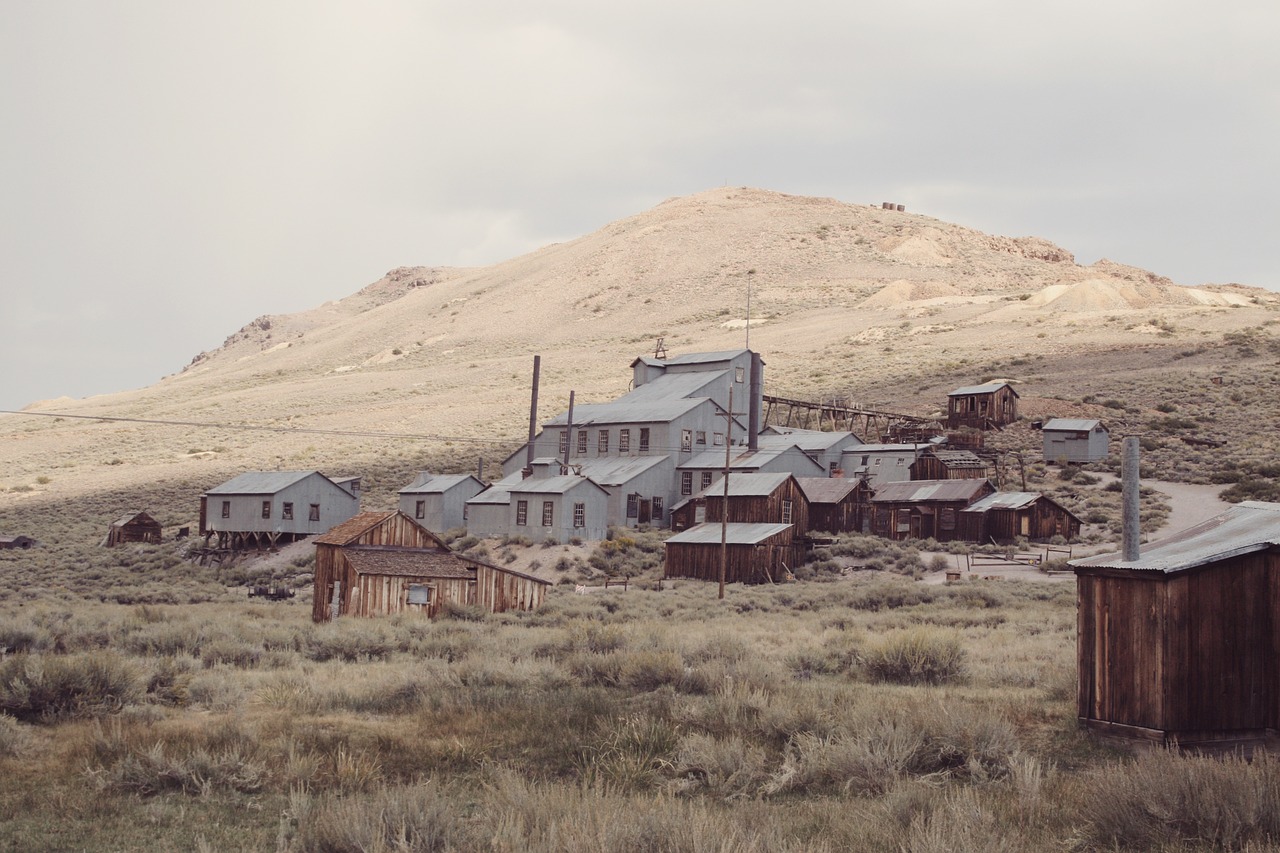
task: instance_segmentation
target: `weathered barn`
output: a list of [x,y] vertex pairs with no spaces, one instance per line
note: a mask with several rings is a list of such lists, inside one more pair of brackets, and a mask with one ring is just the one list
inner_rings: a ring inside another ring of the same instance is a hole
[[864,480],[845,478],[807,478],[797,478],[797,482],[807,499],[809,507],[808,530],[831,533],[854,532],[866,532],[864,526],[868,518],[868,507],[871,493]]
[[38,544],[36,540],[30,537],[23,535],[18,535],[14,536],[0,536],[0,549],[28,549]]
[[472,474],[433,474],[421,471],[411,484],[399,490],[399,509],[430,530],[442,533],[451,529],[465,527],[466,501],[485,490],[485,484]]
[[1075,514],[1046,495],[1029,492],[997,492],[981,499],[960,511],[960,529],[958,538],[965,541],[1007,543],[1021,537],[1033,540],[1047,540],[1059,535],[1068,542],[1078,536],[1082,522]]
[[977,479],[987,479],[991,473],[988,463],[970,450],[956,450],[933,447],[923,449],[910,466],[910,480]]
[[1147,548],[1137,560],[1126,561],[1120,553],[1073,560],[1078,594],[1078,716],[1082,723],[1099,732],[1185,745],[1231,742],[1260,738],[1280,728],[1280,504],[1249,501]]
[[358,478],[344,478],[345,487],[317,471],[290,471],[286,472],[251,472],[242,474],[202,495],[200,503],[200,534],[208,539],[217,536],[217,547],[233,549],[268,546],[326,532],[336,525],[353,517],[359,510]]
[[887,483],[877,489],[871,500],[872,518],[871,529],[876,535],[896,540],[933,538],[941,542],[963,539],[959,524],[959,511],[996,490],[988,480],[925,480]]
[[[808,502],[796,478],[786,473],[731,473],[728,480],[728,521],[738,523],[759,523],[766,522],[795,524],[795,536],[802,536],[808,531]],[[704,489],[677,505],[672,512],[672,527],[676,530],[684,530],[703,522],[719,522],[724,518],[725,482],[722,476],[710,480]]]
[[996,429],[1016,421],[1018,416],[1017,404],[1019,395],[1008,382],[993,381],[981,385],[958,388],[948,394],[948,410],[946,428],[953,430],[965,427],[971,427],[983,430]]
[[133,542],[159,544],[162,539],[162,525],[146,512],[136,512],[127,514],[112,522],[102,543],[106,547],[114,547],[115,545]]
[[1084,463],[1106,459],[1109,453],[1109,432],[1103,423],[1096,419],[1079,419],[1053,418],[1042,425],[1043,456],[1046,462],[1062,464],[1069,463]]
[[[549,581],[468,558],[451,551],[441,539],[400,511],[361,513],[315,539],[316,549],[313,607],[313,620],[320,622],[338,616],[372,616],[414,611],[433,618],[447,604],[478,605],[493,612],[534,609],[542,604]],[[338,608],[334,613],[335,590]]]
[[792,525],[776,523],[704,523],[673,535],[665,541],[664,578],[689,578],[713,581],[719,581],[723,555],[727,556],[725,563],[725,582],[757,583],[781,580],[788,569],[799,564],[804,554],[803,546],[794,540]]

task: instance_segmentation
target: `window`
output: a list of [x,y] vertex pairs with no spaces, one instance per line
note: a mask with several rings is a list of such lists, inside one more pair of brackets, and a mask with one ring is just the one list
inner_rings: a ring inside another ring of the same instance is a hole
[[722,446],[724,443],[724,435],[716,431],[713,436],[713,441],[715,446]]
[[629,453],[630,449],[630,428],[624,428],[619,430],[619,453]]
[[426,500],[417,500],[415,503],[415,519],[425,519],[425,508]]
[[576,438],[576,451],[578,455],[585,455],[587,451],[588,436],[586,430],[578,430]]
[[745,368],[741,366],[735,367],[735,383],[743,383],[745,375]]
[[407,603],[413,605],[421,605],[430,606],[432,602],[433,587],[425,584],[416,584],[412,583],[408,585],[407,599]]
[[639,494],[629,494],[627,497],[627,508],[626,513],[628,518],[638,518]]
[[863,455],[861,458],[861,466],[865,466],[869,464],[869,459],[870,459],[869,455]]
[[542,527],[551,527],[553,524],[554,510],[554,503],[551,501],[544,501],[542,507]]
[[640,428],[639,441],[639,452],[648,452],[650,441],[650,428]]
[[523,526],[527,525],[527,518],[528,504],[527,500],[518,500],[516,507],[516,524],[519,526]]
[[783,524],[789,524],[793,523],[793,502],[787,498],[782,501],[782,518],[781,520]]
[[944,530],[954,530],[956,525],[956,509],[953,507],[942,507],[939,514],[940,528]]
[[282,519],[287,520],[293,520],[293,502],[284,502],[282,506]]
[[606,454],[609,450],[609,431],[606,429],[601,429],[598,434],[598,452],[601,454]]
[[562,456],[568,451],[568,431],[567,429],[559,433],[559,455]]
[[701,489],[705,490],[711,486],[713,479],[713,474],[709,471],[705,471],[701,473]]
[[267,519],[271,518],[271,509],[272,505],[270,500],[262,501],[262,518]]
[[659,496],[654,496],[652,499],[652,519],[655,521],[661,521],[663,517],[663,499]]
[[841,464],[835,461],[831,461],[828,466],[829,470],[829,476],[834,477],[838,476],[837,472],[841,470],[839,466]]
[[681,450],[684,452],[689,452],[692,448],[692,430],[686,429],[681,430]]
[[706,510],[705,505],[700,504],[695,507],[694,514],[694,524],[701,524],[705,522]]
[[230,518],[231,512],[230,513],[231,502],[228,500],[223,500],[221,508],[221,518]]
[[692,479],[693,473],[690,471],[681,472],[681,495],[691,495],[693,490],[692,487]]
[[699,445],[706,445],[706,431],[700,430],[696,432],[695,442]]
[[578,529],[585,528],[585,505],[581,502],[576,502],[573,508],[573,528]]
[[310,504],[309,509],[309,520],[314,521],[320,521],[320,504]]

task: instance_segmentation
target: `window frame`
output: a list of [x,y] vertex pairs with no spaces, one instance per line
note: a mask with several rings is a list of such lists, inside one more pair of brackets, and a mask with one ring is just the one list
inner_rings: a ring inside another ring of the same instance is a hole
[[575,502],[573,506],[573,525],[574,529],[585,529],[585,503],[581,502]]
[[645,453],[649,451],[650,447],[650,428],[644,427],[640,428],[639,443],[639,452]]
[[609,451],[609,443],[610,435],[608,429],[601,429],[598,433],[597,449],[599,454],[607,454]]
[[270,520],[272,516],[272,500],[264,500],[262,503],[261,518]]
[[421,499],[415,501],[415,518],[420,520],[425,519],[425,513],[426,503],[425,499]]
[[680,493],[683,495],[690,495],[694,492],[692,486],[693,480],[693,471],[681,471],[681,480]]
[[554,526],[554,501],[548,500],[544,500],[542,506],[541,527],[550,527]]
[[618,449],[620,453],[630,453],[630,428],[623,428],[619,430],[618,445]]
[[516,501],[516,520],[515,522],[517,526],[527,526],[528,508],[528,501],[522,499]]
[[293,502],[283,502],[282,507],[282,514],[281,516],[282,520],[293,520]]

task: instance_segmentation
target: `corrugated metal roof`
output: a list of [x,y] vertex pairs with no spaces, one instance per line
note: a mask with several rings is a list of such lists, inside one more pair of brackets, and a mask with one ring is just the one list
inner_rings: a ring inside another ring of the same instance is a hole
[[841,452],[844,454],[857,455],[883,453],[915,453],[930,447],[926,442],[917,444],[864,444],[846,448]]
[[992,393],[1005,386],[1009,386],[1011,391],[1017,396],[1017,391],[1008,382],[1002,381],[995,381],[977,385],[958,388],[949,393],[948,396],[954,396],[974,394]]
[[[757,544],[791,527],[791,524],[769,523],[731,523],[724,525],[727,544]],[[705,523],[697,525],[667,538],[666,543],[701,544],[720,544],[723,526],[719,523]]]
[[246,472],[210,490],[206,494],[242,495],[247,494],[274,494],[314,474],[325,477],[317,471],[284,471],[280,472]]
[[587,477],[570,474],[543,478],[530,477],[510,486],[510,492],[524,494],[564,494],[584,484],[588,484],[598,490],[604,491],[602,487]]
[[703,392],[710,384],[723,383],[728,374],[728,370],[719,370],[664,374],[637,387],[615,401],[632,404],[664,399],[676,399],[712,396]]
[[[574,427],[615,424],[638,423],[667,423],[708,402],[708,398],[679,398],[673,399],[664,397],[653,400],[642,400],[635,402],[614,401],[609,403],[576,405],[574,409]],[[547,422],[545,426],[564,426],[567,422],[568,412],[566,411]]]
[[855,478],[832,478],[804,477],[795,479],[808,500],[812,503],[838,503],[843,500],[858,487],[862,480]]
[[469,479],[476,479],[472,474],[427,475],[424,481],[421,473],[414,483],[399,490],[399,494],[429,494],[442,493]]
[[[791,475],[787,473],[731,473],[729,480],[729,493],[730,497],[741,496],[766,496],[778,489]],[[710,486],[702,490],[701,494],[713,497],[724,495],[724,478],[721,476],[716,478]]]
[[639,362],[652,366],[661,366],[699,364],[729,361],[749,351],[745,349],[702,353],[693,353],[661,359],[650,356],[641,356],[633,361],[632,365]]
[[571,463],[571,467],[602,486],[621,486],[669,459],[667,455],[624,457],[602,457]]
[[517,472],[510,477],[491,484],[488,488],[469,499],[466,504],[492,504],[497,505],[510,503],[511,489],[521,482],[520,473]]
[[1054,418],[1044,423],[1042,427],[1043,431],[1059,430],[1066,431],[1091,431],[1101,425],[1101,421],[1097,419]]
[[454,578],[471,579],[475,577],[476,569],[451,552],[435,549],[368,547],[351,547],[344,550],[344,554],[355,571],[360,574],[396,575],[429,578]]
[[1043,496],[1039,493],[1023,492],[998,492],[982,498],[963,510],[965,512],[983,512],[994,509],[1021,509],[1034,503]]
[[[762,447],[756,451],[751,451],[745,446],[734,446],[730,452],[730,469],[739,468],[746,470],[756,469],[775,460],[793,448],[795,444],[790,444],[785,447]],[[709,450],[696,454],[676,467],[683,469],[723,469],[725,465],[725,450],[723,448],[716,450]]]
[[851,438],[861,447],[861,443],[852,432],[828,432],[800,430],[777,434],[759,434],[758,439],[758,444],[761,448],[776,446],[797,446],[804,450],[827,450]]
[[878,487],[872,498],[872,502],[943,501],[971,500],[990,486],[985,479],[958,479],[956,480],[928,480],[889,482]]
[[1070,565],[1077,568],[1101,568],[1159,572],[1171,574],[1229,558],[1268,549],[1280,545],[1280,503],[1246,501],[1171,537],[1142,547],[1139,560],[1125,561],[1121,552],[1071,560]]
[[335,526],[325,533],[317,537],[312,541],[316,544],[345,545],[353,541],[370,529],[381,523],[389,517],[397,513],[393,511],[372,511],[362,512]]

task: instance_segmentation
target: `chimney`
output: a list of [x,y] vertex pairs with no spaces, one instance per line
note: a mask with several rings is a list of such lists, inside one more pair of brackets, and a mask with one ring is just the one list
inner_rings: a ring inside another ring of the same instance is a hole
[[762,373],[763,363],[758,353],[751,351],[750,381],[750,398],[749,403],[748,448],[752,451],[758,450],[758,440],[760,425],[760,415],[762,388]]
[[564,471],[568,471],[571,450],[574,438],[573,433],[573,421],[575,392],[570,390],[569,404],[566,423],[566,436],[565,447],[562,465]]
[[526,464],[523,473],[524,478],[530,476],[535,455],[535,449],[534,445],[536,436],[540,365],[540,355],[534,355],[530,414],[529,419]]
[[1122,555],[1125,562],[1136,562],[1140,558],[1139,467],[1139,445],[1137,436],[1125,436],[1122,445],[1122,500],[1123,512]]

